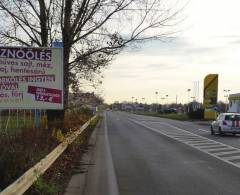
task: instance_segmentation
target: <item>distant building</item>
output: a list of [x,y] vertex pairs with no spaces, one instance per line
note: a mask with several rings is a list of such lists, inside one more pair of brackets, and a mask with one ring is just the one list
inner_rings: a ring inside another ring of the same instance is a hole
[[70,93],[69,94],[69,107],[74,107],[76,109],[82,107],[87,107],[93,111],[93,112],[97,111],[97,106],[98,106],[103,103],[103,101],[100,97],[93,93],[85,92],[80,92],[76,94]]
[[238,94],[233,94],[229,95],[229,107],[228,112],[233,112],[240,113],[240,93],[236,93]]
[[122,103],[122,105],[121,109],[125,111],[129,111],[127,112],[133,111],[133,105],[129,103]]
[[119,102],[115,102],[115,103],[111,105],[112,110],[122,110],[122,106]]

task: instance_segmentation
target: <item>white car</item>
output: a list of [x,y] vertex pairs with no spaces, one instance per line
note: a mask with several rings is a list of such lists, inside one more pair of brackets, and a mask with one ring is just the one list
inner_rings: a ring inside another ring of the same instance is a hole
[[216,120],[211,123],[211,134],[213,135],[217,132],[221,135],[225,133],[230,133],[234,134],[234,135],[238,133],[240,134],[240,114],[238,113],[223,113],[219,115]]

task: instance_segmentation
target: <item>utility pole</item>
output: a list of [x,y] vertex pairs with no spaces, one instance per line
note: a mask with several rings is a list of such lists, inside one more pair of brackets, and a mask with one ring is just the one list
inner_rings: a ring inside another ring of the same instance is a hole
[[132,112],[134,112],[134,97],[132,95]]

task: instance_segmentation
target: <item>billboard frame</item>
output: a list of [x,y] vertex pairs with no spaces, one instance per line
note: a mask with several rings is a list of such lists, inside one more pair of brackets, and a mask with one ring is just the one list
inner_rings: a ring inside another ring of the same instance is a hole
[[[61,106],[58,107],[60,108],[47,108],[47,105],[45,108],[44,106],[41,108],[35,106],[23,107],[25,106],[13,107],[15,106],[9,107],[2,107],[2,103],[0,103],[0,110],[15,110],[19,109],[28,110],[38,110],[36,109],[43,110],[64,110],[64,55],[63,57],[64,53],[63,50],[65,49],[62,47],[35,47],[29,46],[31,47],[15,46],[8,46],[2,45],[1,47],[0,45],[0,49],[3,48],[12,48],[27,49],[31,50],[32,49],[52,50],[62,50],[60,51],[61,55],[61,63],[59,64],[60,66],[61,74],[60,89],[58,90],[62,90],[61,94],[62,98],[61,100],[62,100]],[[0,57],[0,59],[15,59],[17,58],[4,58]],[[42,85],[41,87],[37,86],[36,87],[42,88]],[[24,59],[17,59],[19,60],[24,60]],[[34,60],[30,60],[28,61],[32,61]],[[1,68],[1,64],[0,66]],[[44,101],[43,102],[44,104]]]

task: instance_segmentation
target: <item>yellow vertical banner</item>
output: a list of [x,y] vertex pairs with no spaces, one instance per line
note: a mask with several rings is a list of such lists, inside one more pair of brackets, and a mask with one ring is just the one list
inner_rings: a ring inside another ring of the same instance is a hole
[[215,119],[217,114],[216,113],[215,109],[213,109],[217,106],[218,92],[218,74],[210,74],[206,76],[204,80],[204,98],[203,103],[205,111],[204,114],[204,118],[207,119]]

